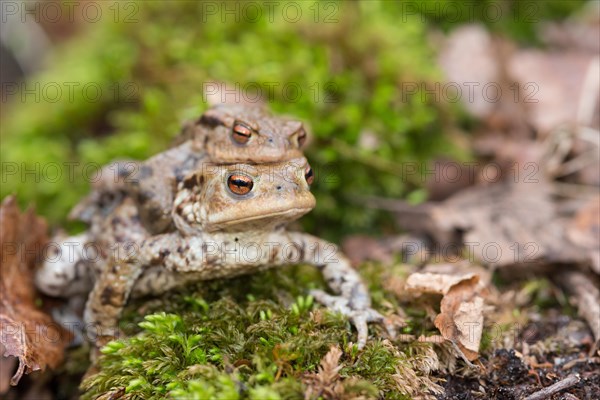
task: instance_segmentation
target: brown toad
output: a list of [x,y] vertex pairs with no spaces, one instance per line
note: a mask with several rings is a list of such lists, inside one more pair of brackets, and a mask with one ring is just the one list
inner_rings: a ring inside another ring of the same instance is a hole
[[181,180],[170,212],[176,229],[168,233],[152,234],[141,223],[138,209],[133,199],[127,196],[107,215],[96,215],[88,232],[78,238],[81,248],[90,242],[100,247],[99,253],[106,255],[95,261],[97,276],[85,309],[85,322],[98,334],[96,343],[101,346],[116,336],[118,319],[129,297],[156,294],[195,281],[232,277],[276,266],[304,263],[316,266],[322,273],[328,285],[336,295],[331,295],[319,290],[310,292],[318,302],[349,317],[358,330],[358,345],[361,349],[367,341],[367,321],[383,322],[392,336],[393,328],[383,316],[371,308],[369,294],[359,275],[333,244],[304,233],[286,231],[286,224],[299,218],[314,208],[315,200],[308,187],[313,179],[313,173],[304,157],[285,162],[255,165],[244,164],[222,165],[205,164]]

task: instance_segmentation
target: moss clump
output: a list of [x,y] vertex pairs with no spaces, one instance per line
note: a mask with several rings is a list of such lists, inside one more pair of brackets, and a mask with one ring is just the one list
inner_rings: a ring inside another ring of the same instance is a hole
[[[365,396],[401,399],[418,392],[437,388],[428,376],[433,368],[425,366],[420,360],[426,358],[435,365],[438,359],[429,345],[393,344],[387,340],[373,338],[361,353],[350,343],[356,339],[346,318],[315,305],[310,297],[302,296],[309,288],[323,285],[306,266],[269,271],[244,278],[210,282],[175,293],[170,293],[157,300],[130,304],[123,321],[122,329],[132,335],[106,345],[99,362],[100,372],[86,380],[82,385],[85,390],[84,399],[113,391],[124,390],[128,398],[195,398],[302,399],[306,388],[304,381],[307,375],[316,372],[320,362],[332,346],[340,346],[344,353],[340,361],[340,377],[345,393]],[[393,309],[396,302],[392,293],[386,292],[382,298]],[[373,336],[384,337],[381,327],[371,326]],[[369,276],[381,278],[380,268],[378,274],[370,270]]]
[[[402,165],[408,162],[422,163],[443,152],[447,155],[455,150],[445,139],[453,124],[447,105],[435,102],[432,95],[422,102],[421,93],[429,84],[440,79],[420,16],[403,14],[397,2],[381,1],[356,2],[296,2],[302,18],[291,23],[285,3],[258,5],[261,17],[255,18],[223,14],[226,9],[243,9],[244,3],[217,4],[216,14],[199,2],[184,1],[172,2],[153,1],[128,4],[121,18],[103,18],[74,40],[57,50],[46,71],[24,83],[28,91],[40,87],[40,94],[17,94],[13,108],[3,114],[2,160],[7,168],[0,195],[15,192],[23,203],[35,202],[40,212],[54,223],[64,223],[68,211],[87,190],[100,166],[116,158],[143,159],[166,148],[184,120],[198,116],[208,106],[204,92],[210,82],[224,82],[241,91],[239,99],[251,100],[255,90],[263,94],[275,112],[291,114],[311,124],[313,141],[306,151],[317,175],[314,187],[318,208],[302,222],[309,231],[331,238],[354,231],[379,231],[393,222],[380,213],[363,207],[358,197],[371,195],[401,197],[420,189],[423,182],[416,174],[407,177]],[[62,96],[44,95],[52,84],[62,88]],[[406,94],[402,82],[407,82],[419,88],[415,95]],[[106,17],[114,15],[114,5],[101,3]],[[124,18],[134,7],[136,12],[130,19]],[[23,177],[23,171],[35,171]]]

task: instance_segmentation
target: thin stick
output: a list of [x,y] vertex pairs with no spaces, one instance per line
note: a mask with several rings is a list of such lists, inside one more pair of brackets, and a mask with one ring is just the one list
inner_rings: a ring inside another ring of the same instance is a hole
[[598,72],[600,68],[600,61],[599,57],[595,57],[589,64],[582,87],[583,87],[582,94],[581,92],[577,113],[577,120],[580,125],[588,126],[591,125],[595,112],[595,107],[598,97],[598,93],[600,86],[600,80]]
[[562,177],[576,172],[590,165],[593,165],[597,163],[598,159],[597,152],[598,154],[598,149],[596,148],[583,153],[572,159],[561,164],[557,169],[554,176],[557,177]]
[[564,287],[574,298],[577,305],[579,314],[585,319],[590,327],[595,340],[600,340],[600,291],[595,285],[593,280],[581,272],[575,271],[564,271],[556,275],[556,283]]
[[554,394],[571,387],[577,384],[580,380],[579,374],[574,374],[550,386],[546,387],[535,393],[525,398],[524,400],[545,400],[549,398]]
[[584,199],[593,197],[598,195],[598,188],[590,185],[575,184],[573,183],[558,182],[554,181],[550,186],[551,193],[555,195],[565,197],[579,199],[584,198]]

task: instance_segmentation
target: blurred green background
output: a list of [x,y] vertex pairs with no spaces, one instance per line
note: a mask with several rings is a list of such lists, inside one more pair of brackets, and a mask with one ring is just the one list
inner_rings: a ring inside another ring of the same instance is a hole
[[[530,11],[531,3],[515,1],[492,2],[503,9],[503,17],[491,23],[482,13],[439,13],[432,2],[365,1],[361,2],[322,2],[226,3],[234,11],[231,15],[209,7],[216,2],[152,1],[147,2],[99,2],[103,16],[51,50],[42,70],[18,87],[30,92],[13,94],[3,106],[1,133],[2,182],[1,196],[16,192],[22,205],[33,203],[54,226],[67,224],[66,216],[70,208],[85,194],[98,166],[119,158],[143,159],[165,149],[177,134],[183,121],[199,116],[208,106],[203,91],[204,84],[217,81],[243,89],[260,88],[267,97],[272,112],[294,115],[309,124],[312,139],[305,153],[318,174],[313,190],[317,198],[317,209],[302,220],[307,230],[333,240],[352,232],[379,233],[395,229],[389,216],[364,206],[364,198],[373,195],[422,201],[428,196],[419,176],[403,177],[402,164],[409,162],[426,163],[440,156],[465,160],[470,155],[457,144],[468,119],[456,104],[422,100],[419,91],[409,97],[402,93],[402,83],[417,83],[421,91],[442,80],[432,45],[431,28],[445,32],[464,22],[482,21],[495,31],[527,44],[536,44],[535,21],[562,17],[580,6],[581,1],[537,2],[535,20],[513,17]],[[474,7],[470,0],[438,3],[466,10]]]

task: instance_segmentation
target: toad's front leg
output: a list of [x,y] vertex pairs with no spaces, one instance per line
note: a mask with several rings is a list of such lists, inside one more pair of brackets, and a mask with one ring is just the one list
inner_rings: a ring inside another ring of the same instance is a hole
[[371,308],[371,301],[369,293],[359,274],[352,267],[348,259],[340,252],[335,245],[310,235],[296,232],[289,233],[290,243],[281,247],[282,251],[281,258],[288,263],[306,263],[314,265],[321,270],[328,285],[337,295],[331,295],[321,290],[312,290],[311,294],[322,304],[349,317],[356,328],[358,333],[358,348],[361,349],[366,345],[368,334],[367,322],[374,322],[382,323],[392,338],[396,333],[392,323],[378,312]]
[[[169,253],[171,248],[179,239],[177,235],[165,234],[148,238],[140,243],[134,242],[119,243],[119,246],[112,250],[112,254],[97,277],[93,288],[88,298],[84,315],[89,338],[94,341],[97,350],[119,335],[118,321],[134,287],[145,270],[151,266],[161,266],[164,260],[165,255]],[[92,357],[96,356],[93,352]]]
[[[88,331],[88,336],[94,341],[98,349],[119,335],[118,323],[124,308],[133,291],[140,296],[152,294],[159,294],[185,281],[177,278],[185,278],[191,271],[201,275],[212,259],[202,256],[203,249],[208,246],[200,237],[184,238],[176,233],[170,233],[150,237],[138,245],[131,243],[121,245],[111,258],[98,277],[88,299],[84,316]],[[179,275],[173,272],[185,272]]]

